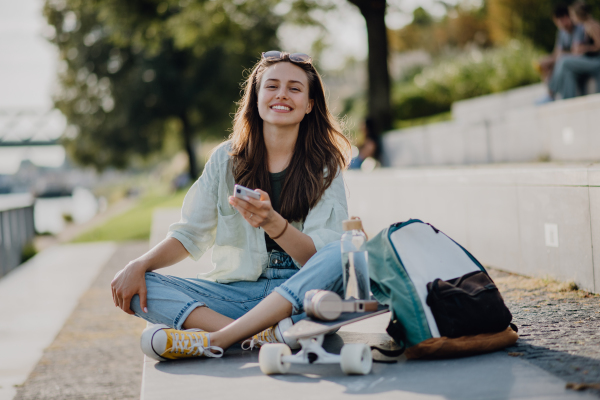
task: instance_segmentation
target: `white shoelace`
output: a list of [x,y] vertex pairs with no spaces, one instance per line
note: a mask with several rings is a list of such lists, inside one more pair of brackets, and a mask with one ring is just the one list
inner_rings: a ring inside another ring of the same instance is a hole
[[263,331],[255,335],[250,339],[244,341],[241,346],[243,350],[252,350],[255,346],[260,346],[266,343],[279,343],[275,335],[275,330],[277,326],[276,325]]
[[[182,354],[186,354],[192,356],[202,355],[208,357],[213,357],[217,358],[223,356],[223,349],[217,346],[209,346],[205,349],[202,336],[198,337],[195,335],[189,335],[176,333],[172,333],[172,339],[173,347],[167,351]],[[198,329],[191,329],[187,331],[192,331],[201,332]],[[213,350],[218,352],[214,354]],[[209,343],[210,345],[210,338],[208,338]]]

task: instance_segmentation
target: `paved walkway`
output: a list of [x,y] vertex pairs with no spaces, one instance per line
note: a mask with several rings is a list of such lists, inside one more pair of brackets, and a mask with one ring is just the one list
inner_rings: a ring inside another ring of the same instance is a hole
[[524,359],[541,368],[569,382],[577,384],[591,384],[599,389],[595,393],[600,395],[600,297],[583,291],[574,290],[567,284],[539,279],[534,279],[492,270],[491,272],[513,314],[514,321],[519,327],[520,338],[516,345],[506,350],[512,355]]
[[[291,399],[321,398],[325,399],[371,397],[401,399],[541,399],[562,399],[597,398],[597,392],[588,390],[582,393],[566,389],[567,382],[594,383],[598,380],[589,370],[600,370],[600,357],[586,357],[586,363],[580,362],[577,371],[572,365],[573,358],[569,351],[587,355],[589,347],[598,347],[598,336],[590,334],[584,348],[579,342],[566,350],[576,329],[570,329],[566,336],[559,337],[556,344],[564,350],[557,350],[540,344],[535,340],[545,340],[549,335],[544,331],[549,322],[543,312],[553,312],[552,304],[571,304],[568,308],[581,310],[576,319],[587,318],[592,331],[598,332],[600,322],[596,313],[599,297],[576,291],[562,291],[568,288],[556,283],[514,275],[497,271],[491,271],[519,325],[524,324],[521,330],[522,337],[516,347],[492,354],[455,360],[417,362],[402,360],[396,364],[376,364],[372,374],[364,377],[346,377],[337,366],[292,366],[291,375],[267,377],[261,374],[258,365],[258,352],[244,352],[238,347],[230,348],[223,359],[204,359],[159,363],[146,358],[144,364],[144,378],[142,386],[142,400],[150,400],[167,398],[194,399],[201,392],[204,397],[262,399],[266,395]],[[337,335],[327,338],[326,345],[330,351],[338,352],[344,342],[386,343],[390,338],[384,333],[389,317],[385,315],[345,327]],[[168,223],[178,218],[178,210],[160,210],[154,214],[151,243],[155,243],[164,236]],[[206,254],[196,265],[187,259],[170,272],[181,276],[193,276],[194,272],[210,270],[210,264]],[[563,309],[560,317],[566,320],[575,318],[573,313]],[[539,361],[553,359],[553,364]],[[591,302],[589,307],[578,306]]]
[[127,315],[115,307],[112,301],[109,285],[116,272],[121,269],[129,261],[143,254],[148,248],[147,242],[132,242],[119,245],[112,257],[104,262],[101,271],[81,297],[76,307],[50,346],[46,348],[43,355],[24,385],[19,387],[15,400],[42,400],[109,399],[122,400],[139,399],[142,371],[143,355],[139,349],[139,335],[146,325],[144,321]]
[[116,246],[111,243],[95,243],[91,244],[63,245],[48,249],[14,270],[0,280],[0,400],[11,400],[16,392],[15,387],[23,383],[42,355],[43,350],[51,344],[66,320],[75,308],[81,296],[85,292],[106,262],[114,252]]
[[[290,375],[266,377],[258,369],[258,351],[242,352],[239,347],[231,348],[223,359],[204,359],[159,363],[144,358],[139,348],[139,336],[145,324],[137,319],[126,315],[113,307],[108,286],[114,274],[128,261],[147,250],[146,243],[119,246],[77,306],[54,341],[45,351],[43,356],[25,383],[19,389],[16,399],[132,399],[136,398],[151,399],[177,398],[181,400],[201,397],[225,399],[263,399],[269,397],[330,399],[371,397],[397,399],[499,399],[597,399],[600,392],[590,389],[580,392],[565,389],[567,383],[600,384],[600,297],[572,290],[566,285],[494,271],[492,275],[500,288],[520,330],[521,337],[517,345],[502,352],[459,360],[408,362],[404,360],[396,364],[375,364],[372,374],[362,377],[346,377],[337,366],[293,366]],[[330,351],[338,351],[344,342],[384,343],[390,339],[384,332],[388,316],[384,315],[357,324],[349,325],[327,340],[326,345]],[[208,254],[196,264],[188,260],[163,272],[184,275],[211,268]],[[155,215],[155,233],[173,217],[166,212]],[[140,392],[143,365],[144,381]],[[162,234],[156,233],[153,244]]]
[[[236,347],[227,351],[226,356],[221,359],[201,359],[160,363],[145,359],[142,399],[149,400],[170,398],[185,399],[196,399],[199,393],[208,398],[231,399],[261,399],[268,398],[303,399],[394,399],[415,400],[430,399],[467,400],[544,399],[548,400],[595,399],[595,394],[574,392],[566,389],[564,381],[538,367],[516,357],[510,357],[503,351],[480,356],[461,359],[433,361],[407,361],[402,359],[396,364],[374,364],[372,374],[365,376],[345,376],[337,365],[292,365],[289,375],[265,376],[260,372],[258,364],[258,351],[248,352]],[[326,339],[325,346],[330,352],[338,352],[344,343],[363,342],[377,344],[388,341],[387,335],[381,333],[389,317],[385,315],[351,326]]]

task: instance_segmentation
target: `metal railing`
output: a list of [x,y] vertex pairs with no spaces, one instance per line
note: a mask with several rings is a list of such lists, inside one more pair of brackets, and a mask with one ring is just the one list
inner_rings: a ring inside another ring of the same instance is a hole
[[3,208],[0,203],[0,278],[21,264],[23,248],[32,241],[35,234],[34,227],[33,206],[33,202],[29,195],[21,198],[20,205],[16,204],[5,205]]

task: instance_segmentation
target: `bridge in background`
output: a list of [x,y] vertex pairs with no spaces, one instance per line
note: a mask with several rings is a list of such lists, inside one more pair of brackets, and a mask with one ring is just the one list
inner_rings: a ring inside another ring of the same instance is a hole
[[29,108],[25,109],[0,109],[0,147],[44,146],[57,145],[61,136],[65,133],[67,127],[66,120],[59,110],[55,109],[50,109]]
[[59,110],[43,108],[21,108],[19,109],[0,109],[0,175],[7,177],[14,176],[19,170],[23,161],[28,160],[37,167],[57,168],[63,165],[65,161],[65,149],[60,143],[60,138],[68,132],[66,120]]

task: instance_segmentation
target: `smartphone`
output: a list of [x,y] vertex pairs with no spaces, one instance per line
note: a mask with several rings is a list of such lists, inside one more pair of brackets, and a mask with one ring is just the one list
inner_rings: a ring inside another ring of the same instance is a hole
[[257,192],[246,187],[239,185],[236,184],[234,187],[234,197],[237,197],[246,200],[245,197],[249,197],[258,200],[260,200],[260,194]]

